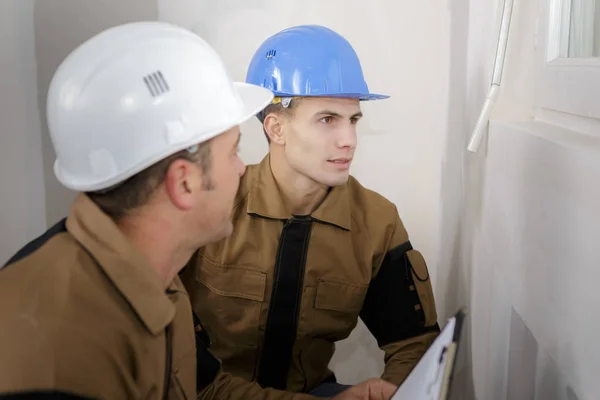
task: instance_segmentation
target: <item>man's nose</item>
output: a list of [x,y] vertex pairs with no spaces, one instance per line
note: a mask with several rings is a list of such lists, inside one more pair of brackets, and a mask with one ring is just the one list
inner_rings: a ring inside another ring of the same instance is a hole
[[355,149],[357,142],[356,128],[354,124],[349,124],[343,127],[340,131],[338,135],[338,147],[343,148]]

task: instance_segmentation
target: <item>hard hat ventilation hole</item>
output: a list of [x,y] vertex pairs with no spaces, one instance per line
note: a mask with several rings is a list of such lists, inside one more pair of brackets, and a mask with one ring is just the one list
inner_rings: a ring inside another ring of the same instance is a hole
[[266,55],[266,59],[269,60],[276,56],[276,50],[269,50]]
[[151,95],[154,97],[158,96],[167,92],[170,90],[168,85],[161,71],[157,71],[145,76],[143,79]]

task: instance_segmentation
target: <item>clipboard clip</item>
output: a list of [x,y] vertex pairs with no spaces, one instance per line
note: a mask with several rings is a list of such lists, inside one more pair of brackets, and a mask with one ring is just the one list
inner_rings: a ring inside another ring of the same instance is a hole
[[427,384],[427,395],[429,400],[436,400],[435,395],[436,391],[434,389],[442,379],[442,377],[444,370],[443,366],[443,362],[448,351],[448,346],[444,346],[440,354],[438,361],[438,365],[436,371],[435,378]]

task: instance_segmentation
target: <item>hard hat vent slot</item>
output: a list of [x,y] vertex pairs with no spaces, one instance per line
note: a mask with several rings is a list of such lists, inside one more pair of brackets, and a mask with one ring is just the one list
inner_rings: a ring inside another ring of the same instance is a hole
[[155,97],[163,94],[169,91],[169,87],[161,71],[157,71],[145,76],[143,79],[152,97]]
[[269,60],[276,56],[276,50],[269,50],[266,54],[266,59]]

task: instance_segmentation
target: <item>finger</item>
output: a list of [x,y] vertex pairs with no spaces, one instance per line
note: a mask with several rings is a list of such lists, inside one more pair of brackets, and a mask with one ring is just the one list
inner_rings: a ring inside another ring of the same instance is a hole
[[393,395],[397,389],[397,386],[393,384],[382,379],[377,379],[370,385],[373,390],[372,391],[369,398],[373,400],[377,399],[378,400],[389,400]]

